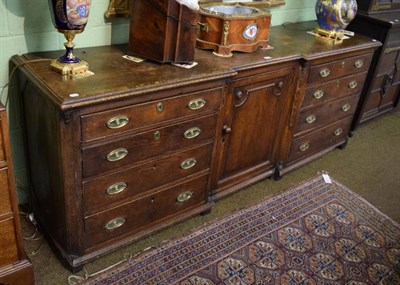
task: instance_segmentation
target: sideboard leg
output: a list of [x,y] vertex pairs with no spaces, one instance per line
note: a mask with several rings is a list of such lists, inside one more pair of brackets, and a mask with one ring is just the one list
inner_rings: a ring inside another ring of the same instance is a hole
[[279,181],[282,177],[280,174],[280,173],[283,168],[282,162],[278,162],[275,167],[275,172],[274,170],[273,178],[275,181]]

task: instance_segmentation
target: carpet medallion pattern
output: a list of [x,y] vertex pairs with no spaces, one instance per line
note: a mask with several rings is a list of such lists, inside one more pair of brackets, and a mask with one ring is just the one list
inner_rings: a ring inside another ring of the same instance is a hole
[[400,226],[360,197],[333,179],[329,184],[320,174],[306,182],[247,209],[241,210],[179,239],[165,243],[154,250],[149,251],[118,267],[107,271],[85,281],[84,284],[131,284],[168,285],[172,284],[187,285],[223,285],[277,284],[288,285],[341,284],[356,285],[379,284],[400,284]]

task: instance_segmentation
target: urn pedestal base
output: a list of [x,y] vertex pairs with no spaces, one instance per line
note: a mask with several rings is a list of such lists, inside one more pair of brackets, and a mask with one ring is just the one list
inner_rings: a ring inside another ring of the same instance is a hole
[[81,76],[86,74],[89,69],[89,66],[87,62],[81,60],[79,63],[63,63],[56,59],[57,60],[52,60],[50,66],[52,70],[54,70],[63,75],[77,76]]
[[343,42],[344,36],[344,32],[342,31],[328,30],[322,29],[317,27],[315,30],[316,35],[316,39],[320,41],[332,44],[339,44]]

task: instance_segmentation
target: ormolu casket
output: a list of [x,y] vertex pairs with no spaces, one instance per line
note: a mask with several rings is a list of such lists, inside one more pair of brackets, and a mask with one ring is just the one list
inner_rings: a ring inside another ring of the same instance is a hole
[[202,49],[212,49],[216,55],[228,57],[232,55],[231,51],[251,52],[260,47],[264,48],[268,46],[268,37],[271,18],[271,14],[267,11],[254,7],[246,6],[238,4],[232,4],[234,5],[213,3],[214,4],[205,4],[200,6],[200,10],[199,29],[197,34],[196,47]]

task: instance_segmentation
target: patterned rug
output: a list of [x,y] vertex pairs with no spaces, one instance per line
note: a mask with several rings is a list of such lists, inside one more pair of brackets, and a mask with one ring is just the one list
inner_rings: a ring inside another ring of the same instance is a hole
[[206,285],[289,284],[293,285],[336,284],[362,285],[367,284],[400,284],[400,226],[363,199],[326,175],[318,176],[250,208],[235,213],[196,231],[185,237],[168,242],[133,259],[86,280],[83,284],[109,284]]

